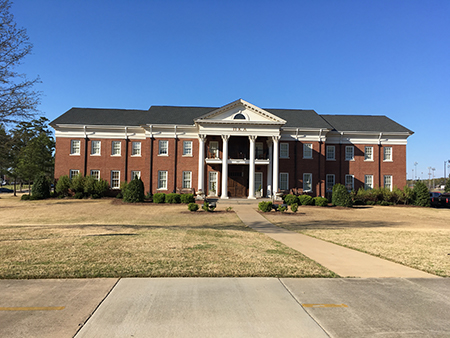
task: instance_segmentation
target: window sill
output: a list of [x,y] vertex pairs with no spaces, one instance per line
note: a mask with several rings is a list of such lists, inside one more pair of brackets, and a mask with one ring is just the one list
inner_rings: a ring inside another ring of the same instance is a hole
[[81,156],[81,154],[79,153],[75,153],[73,154],[69,154],[69,156]]
[[111,155],[111,157],[121,157],[121,155]]
[[90,156],[101,156],[101,154],[90,154]]
[[166,156],[167,158],[168,154],[158,154],[158,156]]
[[303,157],[303,159],[313,159],[313,157]]
[[165,188],[157,188],[157,191],[166,191],[169,189]]
[[393,160],[383,160],[383,162],[393,162]]
[[326,159],[326,161],[336,161],[335,157],[334,159]]
[[364,160],[364,162],[374,162],[374,160],[372,159],[368,160]]
[[193,155],[192,154],[188,154],[186,155],[182,155],[182,157],[193,157]]
[[143,157],[140,155],[131,155],[131,157]]
[[355,161],[355,159],[346,159],[344,160],[350,162],[351,161]]

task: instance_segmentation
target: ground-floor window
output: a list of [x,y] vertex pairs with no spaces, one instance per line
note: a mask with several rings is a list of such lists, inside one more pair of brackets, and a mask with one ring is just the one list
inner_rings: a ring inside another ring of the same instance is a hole
[[182,188],[185,189],[190,189],[192,186],[192,172],[190,171],[183,171],[183,177]]
[[263,181],[263,173],[261,172],[255,172],[255,192],[260,191],[262,195]]
[[111,173],[111,188],[114,189],[119,189],[120,187],[120,171],[116,170],[112,170]]
[[345,187],[346,187],[348,191],[350,191],[354,189],[354,176],[352,175],[346,175],[345,178]]
[[332,191],[333,187],[335,184],[335,175],[333,174],[327,174],[326,177],[326,190],[328,191]]
[[80,171],[81,170],[70,170],[69,177],[72,178],[78,175],[79,175]]
[[158,171],[158,189],[163,189],[161,190],[167,189],[167,176],[168,172],[166,171]]
[[303,176],[303,191],[307,192],[312,190],[312,174],[310,173],[304,173]]
[[133,180],[136,176],[139,180],[141,177],[141,172],[139,171],[131,171],[131,180]]
[[392,175],[384,175],[384,187],[390,190],[391,192],[392,190]]
[[287,173],[280,173],[280,190],[287,190],[289,189],[288,185],[289,179],[289,174]]
[[209,195],[216,195],[217,193],[217,172],[209,172]]
[[373,175],[365,175],[365,187],[364,185],[365,190],[372,189],[373,189]]
[[94,179],[98,181],[99,179],[100,181],[100,170],[92,170],[91,169],[90,174]]

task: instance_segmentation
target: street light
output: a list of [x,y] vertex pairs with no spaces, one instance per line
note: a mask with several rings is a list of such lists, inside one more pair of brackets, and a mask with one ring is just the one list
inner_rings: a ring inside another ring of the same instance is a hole
[[417,168],[418,162],[414,162],[415,169],[414,174],[415,172],[413,180],[415,180],[417,177]]
[[431,179],[431,174],[432,176],[431,171],[432,167],[428,167],[427,169],[429,170],[428,177],[429,175],[429,180],[428,185],[429,191],[431,188],[431,181],[430,183]]

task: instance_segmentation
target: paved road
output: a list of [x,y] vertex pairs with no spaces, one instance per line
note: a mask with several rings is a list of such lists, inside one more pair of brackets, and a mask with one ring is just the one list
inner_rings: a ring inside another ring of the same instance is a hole
[[[394,278],[372,279],[287,279],[265,278],[184,278],[174,279],[126,278],[118,281],[114,279],[62,280],[36,280],[22,281],[0,280],[0,337],[9,337],[85,337],[309,337],[450,337],[450,279],[412,279]],[[24,309],[12,311],[3,309],[7,307]],[[64,308],[59,310],[41,309],[44,307]]]

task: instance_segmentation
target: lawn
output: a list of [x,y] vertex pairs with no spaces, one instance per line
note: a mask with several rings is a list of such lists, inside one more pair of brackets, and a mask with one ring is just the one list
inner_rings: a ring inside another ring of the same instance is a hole
[[126,204],[114,199],[89,200],[53,199],[42,201],[20,201],[18,197],[2,194],[0,201],[0,278],[69,278],[92,277],[335,277],[333,273],[301,254],[245,226],[234,213],[222,210],[212,213],[202,212],[190,213],[185,205]]
[[296,214],[283,214],[272,212],[264,215],[270,221],[279,226],[308,235],[361,251],[434,274],[445,277],[450,277],[450,210],[402,206],[383,206],[344,208],[332,207],[324,208],[320,207],[302,206]]

